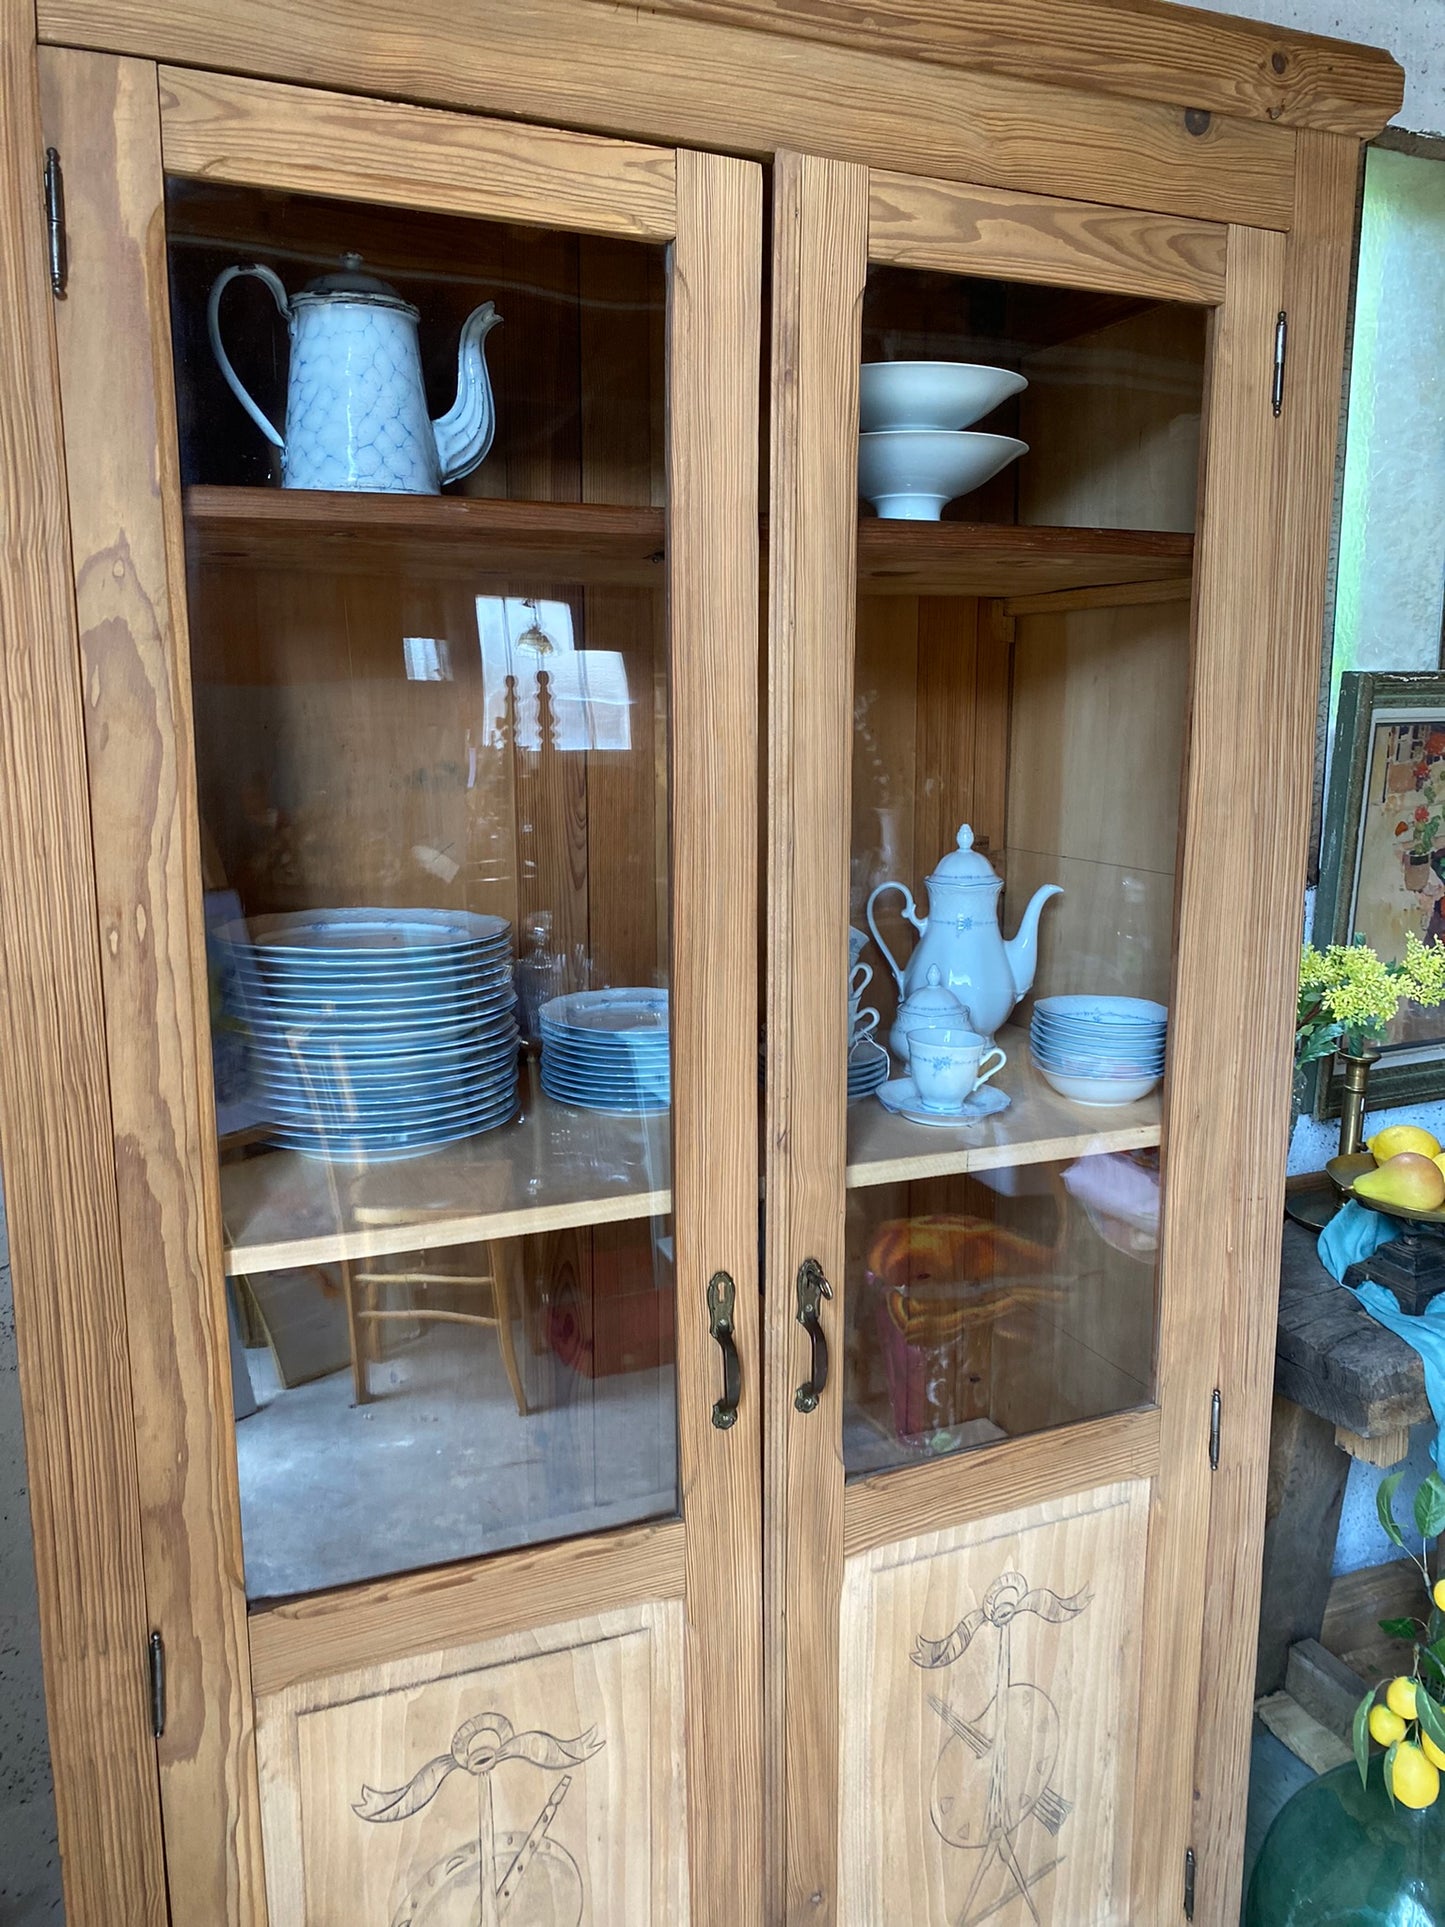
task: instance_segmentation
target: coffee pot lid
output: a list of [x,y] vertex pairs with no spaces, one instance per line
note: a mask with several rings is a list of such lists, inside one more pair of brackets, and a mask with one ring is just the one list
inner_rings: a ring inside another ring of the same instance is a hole
[[970,825],[964,823],[957,833],[957,847],[942,858],[927,880],[931,884],[936,880],[958,883],[999,882],[997,874],[984,856],[974,848],[974,834]]
[[415,314],[416,310],[389,284],[377,276],[363,271],[362,256],[353,252],[342,253],[340,269],[312,280],[297,298],[349,296],[381,305],[387,305]]

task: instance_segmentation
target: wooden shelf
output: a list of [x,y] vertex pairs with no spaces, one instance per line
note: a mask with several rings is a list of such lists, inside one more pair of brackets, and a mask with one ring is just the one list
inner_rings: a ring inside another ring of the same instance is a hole
[[1039,1075],[1029,1060],[1027,1034],[1011,1027],[999,1035],[1009,1061],[993,1082],[1013,1099],[1010,1109],[973,1125],[947,1128],[911,1124],[870,1098],[853,1105],[849,1110],[846,1185],[851,1189],[991,1169],[1057,1161],[1105,1152],[1132,1150],[1158,1145],[1162,1137],[1160,1092],[1128,1105],[1103,1110],[1082,1106],[1058,1095]]
[[[632,1119],[552,1104],[529,1077],[523,1117],[504,1127],[410,1160],[372,1165],[328,1162],[274,1149],[221,1167],[221,1187],[227,1274],[275,1270],[392,1253],[439,1249],[493,1237],[515,1237],[570,1227],[659,1216],[671,1210],[670,1161],[671,1113]],[[379,1228],[357,1224],[358,1213],[378,1209],[411,1213],[411,1221]]]
[[348,493],[196,485],[185,492],[187,528],[203,559],[240,566],[322,568],[344,572],[455,576],[459,570],[490,577],[541,576],[550,581],[663,587],[664,510],[581,503],[536,503],[478,497]]
[[1151,531],[1101,530],[955,522],[924,523],[861,517],[858,530],[859,590],[865,594],[1020,596],[1131,583],[1178,580],[1190,576],[1194,547],[1192,535]]
[[[392,495],[196,485],[186,492],[187,527],[202,559],[234,565],[422,575],[546,576],[550,581],[660,587],[664,582],[665,516],[663,508],[518,501],[475,497]],[[1194,539],[1186,534],[949,522],[915,523],[864,516],[858,524],[859,590],[874,594],[1019,596],[1108,586],[1188,579]]]

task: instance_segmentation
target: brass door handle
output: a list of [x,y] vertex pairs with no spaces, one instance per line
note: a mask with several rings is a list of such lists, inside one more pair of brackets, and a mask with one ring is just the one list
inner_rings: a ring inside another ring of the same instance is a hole
[[735,1304],[735,1285],[729,1274],[720,1271],[713,1274],[706,1291],[710,1318],[710,1331],[722,1354],[723,1376],[723,1394],[713,1405],[712,1424],[719,1429],[729,1429],[736,1422],[742,1387],[741,1363],[734,1339],[733,1317]]
[[834,1295],[817,1259],[805,1258],[800,1267],[796,1279],[797,1303],[796,1319],[809,1336],[811,1350],[811,1368],[809,1378],[796,1389],[794,1402],[797,1410],[806,1414],[816,1410],[827,1384],[829,1371],[829,1349],[821,1322],[821,1301]]

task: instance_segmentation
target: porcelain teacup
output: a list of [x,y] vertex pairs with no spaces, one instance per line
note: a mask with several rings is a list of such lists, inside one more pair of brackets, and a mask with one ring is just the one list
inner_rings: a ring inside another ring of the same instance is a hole
[[923,1109],[943,1113],[961,1112],[968,1098],[1008,1062],[1006,1053],[979,1033],[969,1029],[916,1029],[908,1032],[910,1072]]
[[850,1048],[866,1037],[871,1037],[879,1024],[880,1014],[876,1008],[870,1007],[861,1011],[855,1007],[850,1010],[850,1031],[849,1044]]

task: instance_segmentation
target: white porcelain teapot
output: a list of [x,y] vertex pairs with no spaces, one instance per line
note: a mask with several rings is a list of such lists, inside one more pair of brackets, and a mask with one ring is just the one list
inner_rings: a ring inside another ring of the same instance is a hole
[[[211,345],[222,373],[241,405],[281,453],[284,488],[436,494],[442,485],[471,473],[487,456],[494,434],[495,412],[484,347],[485,337],[500,320],[490,301],[475,308],[460,331],[457,395],[453,407],[436,422],[428,417],[417,330],[420,314],[385,282],[361,270],[361,256],[345,254],[340,272],[322,276],[291,298],[275,272],[259,264],[228,267],[217,278],[210,292],[207,317]],[[222,344],[218,313],[225,288],[239,276],[255,276],[267,286],[288,326],[290,344],[285,435],[280,434],[239,381]]]
[[[991,1040],[1031,986],[1036,968],[1038,922],[1046,901],[1063,892],[1057,884],[1040,885],[1025,910],[1015,936],[1005,943],[998,921],[998,902],[1003,882],[973,845],[973,830],[965,823],[957,834],[957,848],[945,856],[927,879],[929,916],[919,918],[911,891],[903,883],[889,880],[876,887],[867,901],[867,920],[873,937],[894,975],[902,1001],[933,980],[955,994],[970,1013],[974,1029]],[[879,933],[873,909],[880,895],[899,890],[905,899],[903,913],[920,935],[905,970],[894,958]]]

